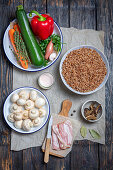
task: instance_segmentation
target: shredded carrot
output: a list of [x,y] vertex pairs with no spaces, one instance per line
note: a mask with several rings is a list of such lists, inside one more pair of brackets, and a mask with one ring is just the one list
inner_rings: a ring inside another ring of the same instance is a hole
[[14,41],[14,35],[15,29],[10,29],[9,31],[9,35],[11,43],[14,49],[14,51],[18,59],[18,60],[23,68],[26,69],[28,68],[28,61],[26,60],[21,56],[19,54],[15,46]]

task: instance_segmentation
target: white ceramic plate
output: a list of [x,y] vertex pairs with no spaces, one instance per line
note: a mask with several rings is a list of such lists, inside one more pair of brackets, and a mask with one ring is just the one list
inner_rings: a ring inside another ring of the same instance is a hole
[[[6,30],[4,36],[3,41],[3,45],[5,53],[10,62],[15,66],[20,69],[25,71],[29,71],[31,72],[36,71],[40,71],[45,69],[49,67],[53,64],[55,63],[55,62],[59,57],[61,53],[61,51],[60,51],[57,56],[56,59],[51,62],[49,62],[47,66],[44,66],[39,68],[35,66],[31,65],[29,65],[28,69],[25,69],[23,68],[18,64],[16,59],[13,53],[9,47],[10,46],[13,50],[13,48],[10,41],[9,37],[8,32],[10,28],[10,25],[9,25]],[[60,28],[56,22],[54,20],[54,29],[53,34],[55,34],[60,35],[61,39],[61,49],[62,51],[63,45],[63,36]],[[36,15],[33,14],[31,18],[28,16],[30,19],[34,16]],[[13,20],[14,23],[16,20]]]
[[[20,133],[28,134],[31,133],[38,131],[47,123],[50,113],[50,107],[49,102],[47,98],[42,92],[37,89],[30,87],[23,87],[19,88],[13,91],[7,98],[4,104],[3,111],[4,116],[5,120],[10,127],[14,130]],[[31,128],[31,130],[29,131],[25,131],[21,129],[18,129],[14,127],[13,123],[9,122],[7,118],[7,117],[10,112],[10,111],[9,109],[12,103],[10,99],[11,99],[11,97],[14,93],[18,93],[21,89],[22,91],[24,88],[27,92],[28,91],[34,90],[33,89],[37,91],[38,96],[44,98],[46,102],[46,103],[43,108],[45,108],[47,113],[45,117],[41,118],[42,120],[42,122],[39,126]]]
[[[109,76],[109,71],[110,73],[109,68],[109,64],[107,59],[105,55],[98,49],[92,46],[88,45],[80,45],[82,46],[75,47],[67,51],[64,55],[61,60],[59,69],[61,78],[64,84],[68,89],[77,94],[84,95],[92,94],[93,93],[97,91],[103,87],[107,81]],[[82,47],[94,49],[99,53],[103,60],[105,64],[107,69],[107,73],[105,77],[103,82],[99,85],[99,87],[92,91],[86,92],[82,93],[84,92],[80,92],[73,89],[68,85],[64,78],[62,74],[62,65],[67,55],[72,51],[77,49],[84,48]]]

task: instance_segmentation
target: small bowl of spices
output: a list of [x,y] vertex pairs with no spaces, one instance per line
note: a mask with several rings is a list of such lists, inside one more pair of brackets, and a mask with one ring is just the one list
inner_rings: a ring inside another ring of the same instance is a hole
[[102,106],[99,102],[95,101],[89,101],[91,100],[87,101],[82,105],[81,109],[81,113],[84,119],[90,122],[95,122],[99,120],[100,120],[100,119],[102,116]]
[[38,83],[41,88],[46,89],[50,89],[52,86],[54,82],[54,78],[52,74],[48,72],[44,72],[46,73],[41,74],[38,79]]

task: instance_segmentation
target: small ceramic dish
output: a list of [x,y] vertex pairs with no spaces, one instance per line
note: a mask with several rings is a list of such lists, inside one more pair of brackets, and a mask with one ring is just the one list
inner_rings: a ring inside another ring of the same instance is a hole
[[41,74],[38,79],[38,83],[41,88],[46,90],[51,88],[53,85],[55,80],[54,79],[53,75],[51,73],[47,72],[46,72],[42,74]]
[[[87,101],[82,105],[81,109],[81,113],[84,119],[89,122],[96,122],[100,120],[102,116],[103,112],[102,105],[97,101],[93,101],[89,100]],[[100,109],[101,108],[99,113],[97,115],[97,119],[95,120],[88,120],[85,115],[84,112],[85,108],[86,108],[90,109],[89,108],[93,102],[94,104],[95,108],[96,107],[99,105],[100,105]]]

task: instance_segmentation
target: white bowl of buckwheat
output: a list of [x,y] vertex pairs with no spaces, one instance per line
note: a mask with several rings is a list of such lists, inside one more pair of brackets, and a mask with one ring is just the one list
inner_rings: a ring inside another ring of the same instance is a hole
[[82,46],[71,48],[73,49],[68,50],[62,58],[60,64],[60,75],[63,82],[66,87],[73,92],[78,94],[85,95],[91,94],[97,91],[103,87],[107,81],[109,76],[109,64],[107,59],[105,55],[98,49],[92,46],[88,45],[82,45]]

